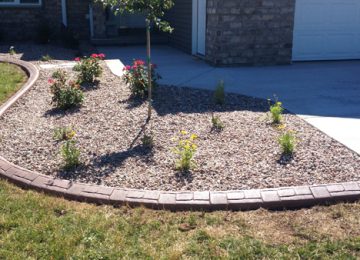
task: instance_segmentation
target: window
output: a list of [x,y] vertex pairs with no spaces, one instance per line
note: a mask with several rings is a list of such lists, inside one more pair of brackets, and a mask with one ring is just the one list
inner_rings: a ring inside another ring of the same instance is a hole
[[37,6],[41,5],[41,0],[0,0],[0,6]]

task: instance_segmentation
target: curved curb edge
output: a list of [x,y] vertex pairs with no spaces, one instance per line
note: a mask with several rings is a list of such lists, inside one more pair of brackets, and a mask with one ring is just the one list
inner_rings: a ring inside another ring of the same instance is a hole
[[[0,177],[8,180],[24,188],[31,188],[39,191],[73,200],[102,204],[138,206],[144,206],[155,209],[184,210],[248,210],[262,208],[272,209],[274,210],[303,208],[321,204],[329,204],[339,202],[352,202],[360,199],[360,182],[351,182],[330,184],[287,187],[268,189],[236,190],[230,191],[180,191],[176,192],[168,191],[125,189],[95,185],[78,183],[56,178],[27,170],[9,162],[0,155]],[[25,85],[11,98],[0,108],[0,116],[20,98],[28,89],[34,85],[39,75],[39,71],[33,64],[22,61],[11,59],[0,59],[0,61],[12,63],[20,66],[26,70],[29,75],[29,79]]]
[[19,66],[24,69],[27,73],[29,77],[28,81],[27,81],[21,89],[6,102],[1,106],[0,107],[0,117],[4,114],[7,109],[9,108],[23,95],[34,85],[39,76],[39,70],[32,64],[31,63],[20,60],[14,59],[0,58],[0,62],[4,62],[14,64]]

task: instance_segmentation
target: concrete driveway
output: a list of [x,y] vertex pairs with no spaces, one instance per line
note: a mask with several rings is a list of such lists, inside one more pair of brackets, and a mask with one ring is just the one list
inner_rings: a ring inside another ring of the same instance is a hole
[[[226,91],[264,98],[272,98],[275,93],[283,103],[286,108],[302,117],[311,124],[356,152],[360,154],[360,61],[312,62],[304,62],[286,66],[256,67],[214,68],[203,61],[167,46],[153,46],[152,60],[159,66],[159,72],[163,78],[159,83],[178,86],[185,86],[203,89],[214,89],[219,80],[225,80]],[[130,64],[134,58],[145,59],[145,46],[133,46],[131,47],[100,47],[99,51],[107,54],[107,63],[115,75],[122,75],[123,64]]]

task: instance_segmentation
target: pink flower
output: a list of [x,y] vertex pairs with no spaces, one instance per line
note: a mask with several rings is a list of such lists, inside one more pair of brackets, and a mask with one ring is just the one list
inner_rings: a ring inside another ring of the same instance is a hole
[[131,66],[130,65],[126,65],[123,69],[124,71],[128,71],[131,70]]
[[106,55],[105,57],[105,54],[101,53],[99,55],[98,53],[98,58],[103,59],[105,59]]
[[136,64],[132,66],[131,69],[132,69],[136,70],[138,66]]
[[74,60],[74,61],[79,62],[81,59],[78,57],[77,56]]
[[49,80],[48,78],[48,83],[50,84],[54,84],[55,80],[54,82],[54,79],[50,78]]
[[91,58],[96,58],[94,59],[99,58],[98,54],[95,54],[95,53],[91,55]]

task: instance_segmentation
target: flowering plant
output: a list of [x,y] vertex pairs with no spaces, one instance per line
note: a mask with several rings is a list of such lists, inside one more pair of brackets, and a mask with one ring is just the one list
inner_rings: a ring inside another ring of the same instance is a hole
[[[133,96],[138,96],[143,97],[147,95],[148,91],[148,69],[143,60],[134,60],[132,65],[128,65],[123,68],[124,74],[124,80],[129,86]],[[157,80],[161,78],[161,76],[157,73],[156,72],[156,68],[157,68],[156,64],[151,64],[152,84],[152,86],[156,87],[157,85]]]
[[173,150],[174,154],[178,155],[179,158],[177,159],[176,164],[176,169],[178,170],[185,171],[189,171],[194,165],[193,158],[197,150],[197,144],[196,146],[195,141],[198,137],[198,136],[194,134],[190,134],[189,135],[187,131],[182,130],[181,132],[180,130],[180,136],[173,139],[177,142],[176,146]]
[[100,76],[101,76],[102,72],[102,69],[100,65],[99,61],[105,59],[105,55],[101,53],[97,54],[93,53],[90,57],[82,57],[84,58],[77,57],[74,59],[77,63],[77,65],[73,69],[80,72],[78,80],[81,83],[94,83],[95,79]]
[[52,103],[55,103],[57,107],[64,110],[73,107],[81,105],[83,101],[83,93],[81,89],[80,90],[80,85],[73,81],[67,82],[66,72],[61,70],[57,70],[59,71],[54,72],[52,76],[48,81],[51,91],[53,95],[52,99]]

